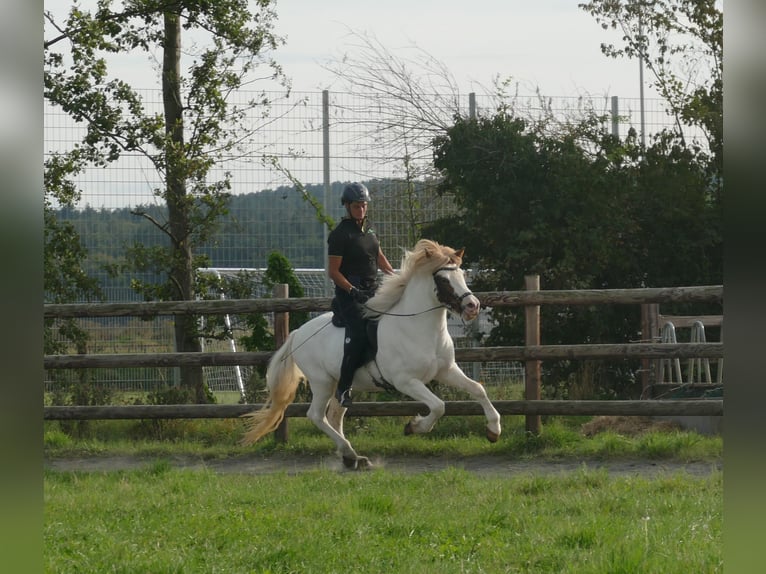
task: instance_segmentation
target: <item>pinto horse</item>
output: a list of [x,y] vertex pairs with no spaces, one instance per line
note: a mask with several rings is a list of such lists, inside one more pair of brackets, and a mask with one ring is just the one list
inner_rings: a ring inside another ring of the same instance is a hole
[[[432,380],[465,391],[482,405],[487,421],[487,439],[496,443],[501,433],[500,416],[489,399],[483,386],[466,375],[455,362],[454,345],[447,328],[447,310],[453,311],[467,321],[473,320],[479,315],[480,303],[467,287],[461,266],[464,249],[456,250],[425,239],[419,241],[412,251],[405,252],[398,274],[385,276],[374,297],[365,304],[365,314],[378,321],[377,332],[378,349],[375,358],[357,370],[351,387],[356,391],[375,391],[391,387],[430,408],[426,416],[416,415],[405,427],[405,434],[429,432],[445,411],[445,403],[426,386]],[[363,469],[372,466],[368,458],[358,455],[343,433],[343,418],[346,411],[334,397],[343,353],[344,329],[331,325],[332,313],[328,312],[309,321],[291,333],[269,362],[266,379],[269,396],[262,409],[242,416],[248,418],[242,444],[251,444],[278,427],[289,404],[293,402],[301,379],[308,380],[313,396],[306,416],[321,430],[333,440],[346,468]]]

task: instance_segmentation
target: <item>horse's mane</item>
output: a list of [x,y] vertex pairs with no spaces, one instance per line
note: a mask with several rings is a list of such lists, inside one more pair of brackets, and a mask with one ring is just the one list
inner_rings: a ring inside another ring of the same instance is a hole
[[462,262],[462,256],[454,249],[440,244],[431,240],[423,239],[418,241],[411,251],[405,250],[401,263],[399,273],[385,276],[373,299],[369,303],[368,315],[376,315],[375,311],[380,312],[386,312],[400,300],[407,284],[416,273],[426,273],[431,274],[441,267],[448,265],[455,265],[460,266]]

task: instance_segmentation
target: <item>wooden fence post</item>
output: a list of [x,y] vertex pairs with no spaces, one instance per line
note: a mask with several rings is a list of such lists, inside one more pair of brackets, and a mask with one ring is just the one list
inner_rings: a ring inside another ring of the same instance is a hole
[[[285,341],[289,333],[289,312],[274,312],[274,328],[275,350],[280,348]],[[274,433],[275,441],[279,443],[287,443],[289,436],[287,418],[285,417],[277,428]],[[287,284],[276,284],[273,289],[273,298],[289,298],[289,288]]]
[[[641,342],[646,343],[654,343],[659,331],[659,304],[655,303],[646,303],[641,305]],[[656,383],[657,361],[649,358],[642,358],[641,362],[642,398],[651,398],[651,392],[652,386]]]
[[[541,360],[526,360],[525,365],[525,400],[541,400]],[[541,345],[540,326],[540,305],[526,305],[525,310],[525,344],[537,346]],[[541,415],[525,415],[525,421],[526,431],[538,436],[541,431]],[[525,290],[530,291],[540,291],[540,275],[535,275],[525,276]]]

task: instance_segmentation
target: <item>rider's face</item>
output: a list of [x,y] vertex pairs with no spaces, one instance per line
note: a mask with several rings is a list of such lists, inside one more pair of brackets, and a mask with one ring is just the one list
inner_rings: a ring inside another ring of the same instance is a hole
[[363,201],[356,201],[348,203],[348,210],[352,218],[356,220],[362,220],[366,214],[368,206],[368,203]]

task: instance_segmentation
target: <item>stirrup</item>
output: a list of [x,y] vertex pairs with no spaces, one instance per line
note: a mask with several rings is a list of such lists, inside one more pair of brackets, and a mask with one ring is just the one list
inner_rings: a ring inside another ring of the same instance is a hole
[[336,398],[342,407],[350,407],[353,403],[351,395],[351,389],[348,389],[344,391],[336,390]]

